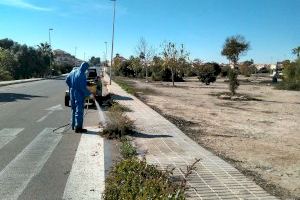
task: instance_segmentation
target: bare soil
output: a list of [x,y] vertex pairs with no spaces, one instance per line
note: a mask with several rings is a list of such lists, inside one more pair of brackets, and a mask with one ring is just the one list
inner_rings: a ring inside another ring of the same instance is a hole
[[269,192],[283,199],[290,198],[300,199],[300,92],[279,90],[274,89],[274,87],[267,83],[269,78],[252,78],[243,79],[237,92],[254,99],[251,101],[236,101],[220,99],[216,96],[228,91],[228,84],[225,79],[221,78],[214,83],[208,86],[202,84],[195,78],[187,78],[184,82],[176,83],[176,87],[172,87],[172,83],[162,82],[155,82],[145,83],[143,80],[129,79],[134,82],[134,86],[141,89],[146,88],[154,90],[154,93],[138,94],[146,103],[161,113],[180,128],[183,132],[203,146],[230,162],[241,171],[255,181]]

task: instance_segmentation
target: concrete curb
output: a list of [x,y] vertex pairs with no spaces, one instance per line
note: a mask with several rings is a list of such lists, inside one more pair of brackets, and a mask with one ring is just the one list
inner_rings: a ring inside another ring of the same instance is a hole
[[10,81],[1,81],[0,83],[0,87],[11,85],[25,83],[33,82],[38,81],[50,79],[54,79],[58,78],[63,77],[66,75],[64,74],[62,75],[49,78],[39,78],[25,79]]

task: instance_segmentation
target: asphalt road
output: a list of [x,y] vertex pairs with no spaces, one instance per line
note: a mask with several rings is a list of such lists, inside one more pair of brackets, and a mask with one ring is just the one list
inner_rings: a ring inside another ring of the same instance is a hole
[[0,199],[62,199],[68,178],[71,171],[77,148],[81,138],[81,134],[76,134],[67,129],[60,129],[54,134],[52,130],[69,122],[70,108],[64,106],[64,93],[66,89],[64,78],[52,80],[46,80],[28,83],[0,87]]

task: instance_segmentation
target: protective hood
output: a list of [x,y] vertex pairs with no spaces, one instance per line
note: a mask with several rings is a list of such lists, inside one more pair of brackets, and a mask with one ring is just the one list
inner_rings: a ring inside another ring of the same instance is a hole
[[89,64],[87,62],[83,62],[80,67],[79,69],[81,73],[85,73],[85,71],[89,68]]

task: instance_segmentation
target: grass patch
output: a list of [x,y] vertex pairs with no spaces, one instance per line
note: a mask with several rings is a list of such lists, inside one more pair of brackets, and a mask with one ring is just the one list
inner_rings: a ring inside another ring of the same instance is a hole
[[120,87],[130,94],[135,95],[133,96],[138,96],[142,94],[146,95],[153,94],[151,95],[156,94],[156,91],[148,87],[144,88],[140,88],[136,87],[134,82],[129,80],[124,79],[126,78],[116,77],[114,80]]
[[118,163],[111,171],[108,177],[106,178],[105,191],[103,196],[105,200],[134,199],[144,200],[153,199],[185,199],[184,190],[180,186],[171,181],[172,170],[168,171],[161,171],[157,169],[154,165],[150,165],[146,163],[145,159],[141,160],[135,157],[131,157],[133,158],[126,159]]
[[299,83],[293,82],[281,82],[277,84],[276,84],[275,88],[281,90],[289,90],[296,91],[300,91],[300,81]]
[[114,80],[120,87],[130,94],[135,95],[135,94],[137,91],[133,85],[134,83],[130,81],[127,80],[127,81],[119,77],[116,77]]

